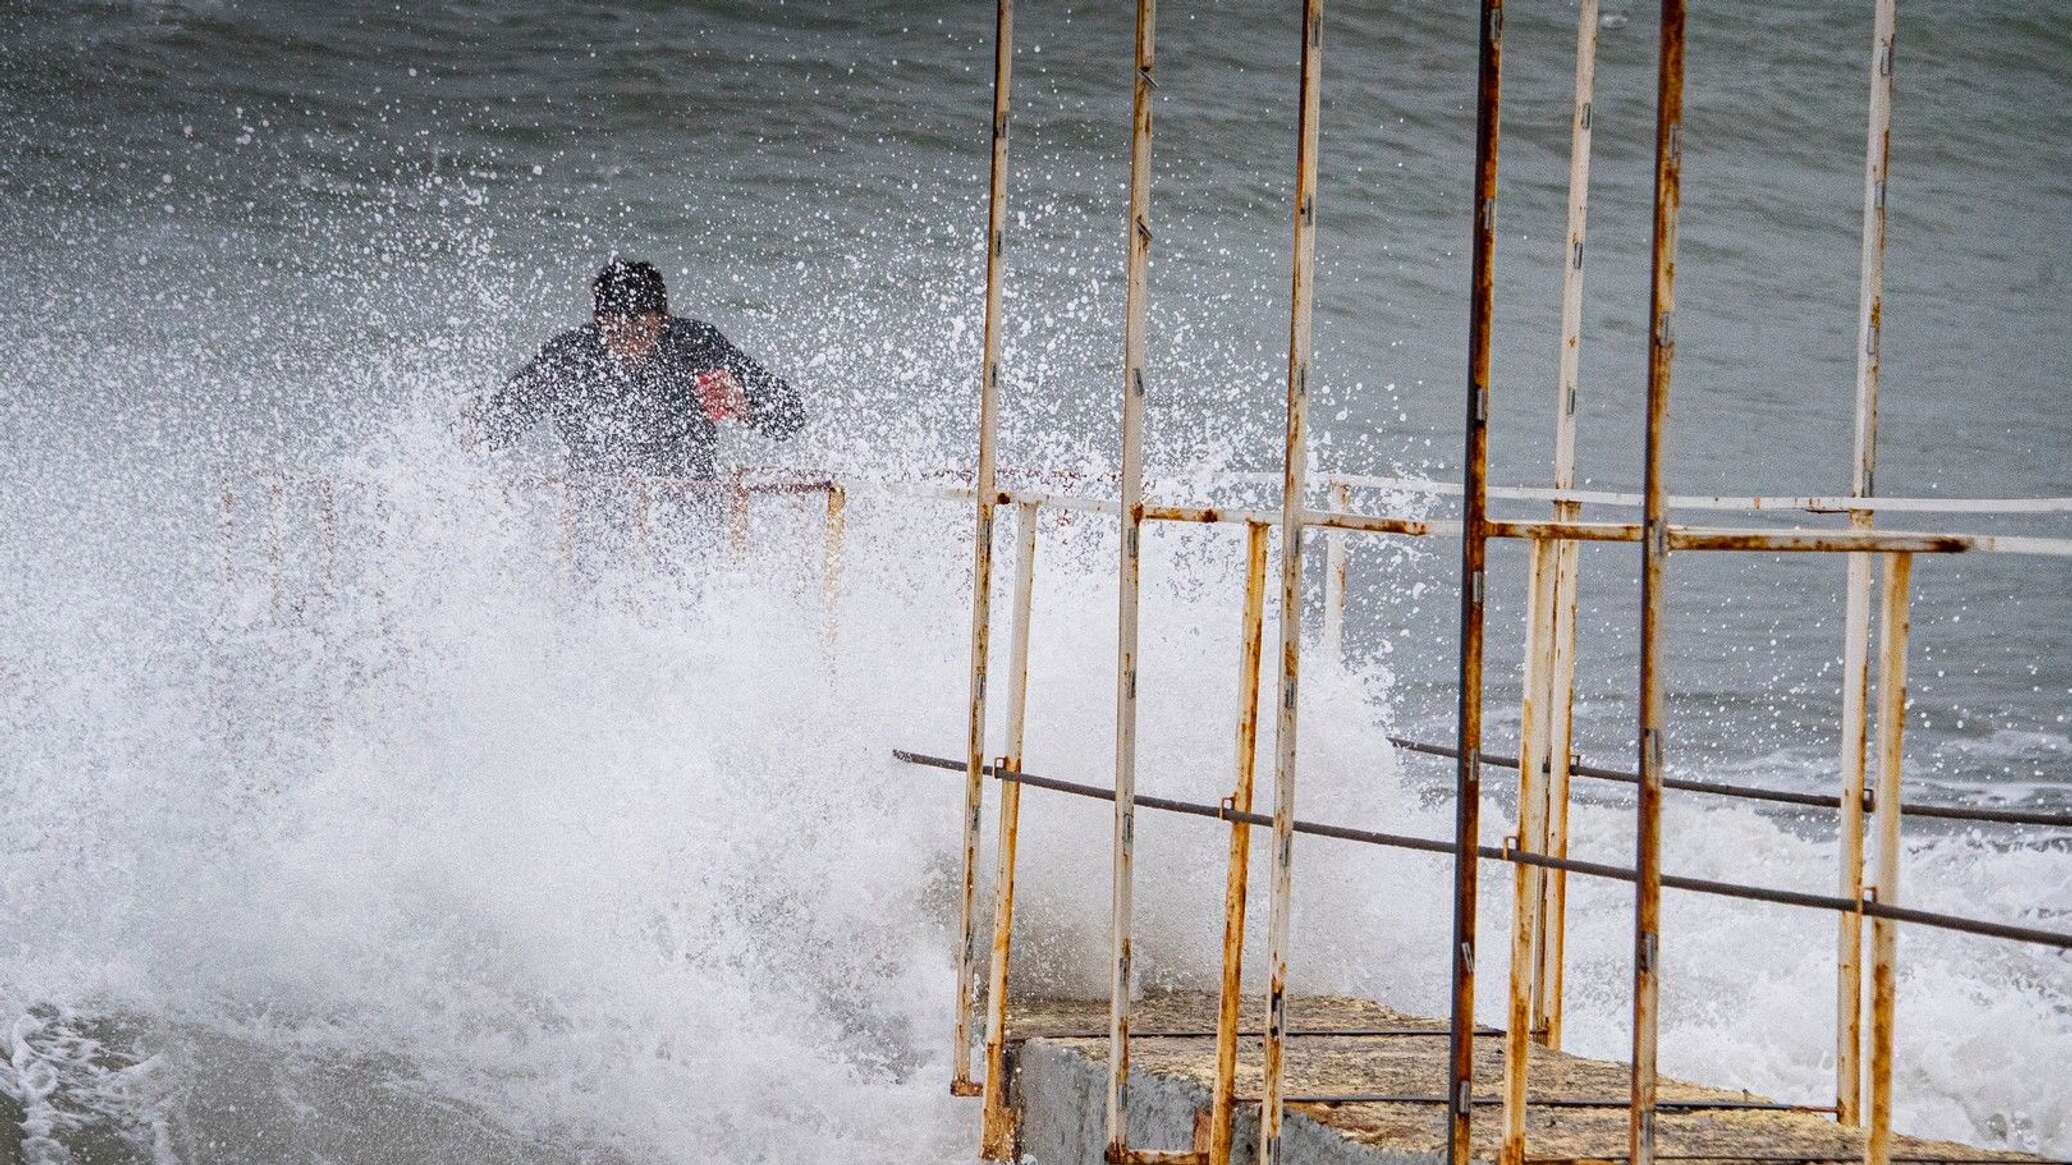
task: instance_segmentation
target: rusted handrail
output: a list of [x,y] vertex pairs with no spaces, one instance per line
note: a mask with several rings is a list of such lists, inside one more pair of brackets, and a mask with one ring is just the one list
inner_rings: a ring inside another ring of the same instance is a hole
[[[1964,807],[1901,801],[1902,815],[1956,820],[2066,828],[2072,828],[2072,813]],[[1664,778],[1665,788],[1731,797],[1836,809],[1843,807],[1841,797],[1698,780]],[[1631,784],[1638,782],[1637,773],[1575,762],[1571,766],[1571,773],[1595,779]],[[1442,757],[1457,757],[1457,750],[1450,747],[1390,735],[1389,742],[1408,751]],[[1513,758],[1485,753],[1480,762],[1489,767],[1516,769],[1519,763]],[[1875,804],[1875,797],[1867,792],[1864,799],[1866,809]]]
[[[2072,934],[1896,906],[1872,900],[1851,900],[1836,896],[1664,874],[1662,887],[1717,896],[1862,915],[1959,932],[2072,950]],[[1456,846],[1450,841],[1297,820],[1292,832],[1366,844],[1438,854],[1455,854]],[[1477,857],[1535,865],[1629,883],[1637,878],[1637,870],[1603,863],[1522,852],[1511,846],[1477,845]],[[1225,806],[1140,794],[1135,799],[1138,807],[1188,816],[1271,826],[1272,817],[1255,813],[1238,813]],[[985,776],[1095,800],[1113,801],[1113,789],[985,766]],[[895,748],[893,759],[924,767],[963,771],[962,761]]]

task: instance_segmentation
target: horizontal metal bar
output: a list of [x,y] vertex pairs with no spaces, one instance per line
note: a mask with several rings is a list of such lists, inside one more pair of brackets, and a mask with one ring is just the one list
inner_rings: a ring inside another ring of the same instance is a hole
[[[1953,513],[2049,513],[2072,512],[2072,497],[2010,498],[1917,498],[1825,496],[1731,496],[1673,495],[1666,499],[1670,508],[1728,511],[1793,511],[1815,513],[1844,513],[1854,510],[1900,512]],[[1493,499],[1545,501],[1641,509],[1645,499],[1638,493],[1548,488],[1489,486],[1486,494]],[[1459,495],[1461,483],[1350,474],[1325,474],[1327,482],[1429,495]]]
[[[1325,1037],[1366,1038],[1421,1037],[1449,1037],[1451,1032],[1450,1028],[1379,1027],[1342,1029],[1297,1029],[1284,1033],[1288,1038]],[[1189,1039],[1194,1038],[1214,1038],[1218,1033],[1213,1029],[1164,1029],[1142,1030],[1132,1028],[1131,1039],[1146,1038]],[[1010,1041],[1025,1042],[1031,1039],[1106,1039],[1109,1033],[1104,1029],[1099,1031],[1010,1033]],[[1479,1037],[1501,1037],[1504,1033],[1502,1029],[1478,1026],[1475,1034]],[[1263,1038],[1262,1029],[1247,1029],[1236,1033],[1242,1038]]]
[[[1663,874],[1663,887],[1718,896],[1890,918],[1930,927],[2072,950],[2072,934],[1896,907],[1875,902]],[[1431,853],[1454,853],[1456,847],[1450,842],[1297,820],[1292,828],[1299,833]],[[1628,882],[1636,880],[1635,870],[1612,865],[1524,852],[1511,847],[1477,846],[1478,856]],[[1270,815],[1237,812],[1224,807],[1139,794],[1135,799],[1137,806],[1177,814],[1259,825],[1271,824]],[[987,765],[982,771],[996,778],[1098,800],[1113,800],[1114,790],[1022,772],[1006,772]],[[903,762],[963,773],[966,762],[895,749],[892,756]]]
[[1525,539],[1540,538],[1579,541],[1638,542],[1641,537],[1641,525],[1633,523],[1618,523],[1530,520],[1489,520],[1484,527],[1492,537]]
[[1162,1150],[1128,1149],[1122,1154],[1122,1165],[1205,1165],[1207,1155],[1193,1150]]
[[[2072,558],[2072,538],[1877,530],[1775,530],[1673,527],[1668,530],[1669,549],[1684,551],[1990,553]],[[1484,529],[1495,538],[1635,543],[1641,539],[1641,526],[1635,523],[1534,520],[1488,520]],[[1362,514],[1330,510],[1305,510],[1302,524],[1309,527],[1416,536],[1459,536],[1462,527],[1457,520]],[[1279,523],[1280,511],[1193,505],[1145,504],[1144,520],[1212,524]],[[1120,513],[1116,501],[1022,490],[1001,490],[997,495],[998,504],[1032,503],[1048,509],[1109,514]],[[970,488],[917,487],[913,492],[949,498],[970,498]]]
[[[1416,536],[1459,533],[1459,522],[1441,520],[1436,522],[1400,516],[1362,514],[1328,510],[1305,510],[1302,520],[1306,526]],[[1199,524],[1245,524],[1278,525],[1282,518],[1279,510],[1151,503],[1145,503],[1142,514],[1143,520]],[[1001,505],[1030,504],[1055,509],[1108,514],[1119,514],[1119,502],[1021,490],[1000,490],[996,499]]]
[[[1659,1161],[1723,1161],[1757,1163],[1764,1165],[1824,1165],[1831,1163],[1854,1165],[1863,1160],[1861,1152],[1838,1153],[1829,1155],[1755,1154],[1707,1151],[1682,1154],[1653,1153],[1652,1159]],[[2072,1160],[2018,1156],[2011,1152],[2005,1156],[1956,1156],[1892,1155],[1888,1159],[1897,1165],[2072,1165]],[[1527,1157],[1525,1165],[1575,1165],[1576,1157]],[[1595,1162],[1624,1162],[1631,1159],[1625,1154],[1590,1155],[1589,1160]]]
[[[1901,815],[1956,820],[2072,828],[2072,814],[2035,810],[1993,809],[1902,802]],[[1664,778],[1664,787],[1724,796],[1839,809],[1840,797],[1712,782]],[[1579,763],[1571,764],[1571,774],[1627,784],[1638,783],[1635,773]],[[1450,758],[1459,755],[1453,747],[1390,736],[1388,741],[1408,751]],[[1519,762],[1514,758],[1485,752],[1481,760],[1488,767],[1515,769]]]
[[[1730,1111],[1764,1111],[1833,1114],[1837,1107],[1739,1099],[1660,1099],[1655,1102],[1657,1111],[1680,1112]],[[1449,1097],[1437,1094],[1348,1093],[1343,1094],[1290,1095],[1283,1098],[1286,1103],[1333,1104],[1358,1103],[1418,1104],[1442,1105],[1448,1103]],[[1608,1109],[1626,1110],[1630,1107],[1630,1098],[1597,1098],[1544,1097],[1526,1099],[1528,1108]],[[1477,1106],[1497,1106],[1504,1101],[1500,1096],[1471,1097],[1470,1104]]]
[[1667,534],[1669,549],[1692,551],[1815,552],[2004,553],[2072,558],[2072,539],[1872,529],[1820,531],[1800,530],[1773,531],[1685,528],[1671,527]]

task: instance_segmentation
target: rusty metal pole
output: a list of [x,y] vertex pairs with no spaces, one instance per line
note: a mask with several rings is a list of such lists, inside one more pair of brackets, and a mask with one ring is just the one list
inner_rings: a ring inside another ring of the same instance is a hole
[[827,493],[823,572],[824,640],[832,647],[838,634],[841,581],[846,537],[846,488],[839,482],[830,482]]
[[1463,480],[1463,519],[1458,694],[1454,908],[1451,950],[1451,1027],[1449,1039],[1447,1150],[1451,1165],[1470,1165],[1472,1110],[1475,966],[1483,678],[1488,428],[1490,397],[1490,364],[1501,85],[1502,0],[1483,0],[1480,8],[1475,191],[1472,226],[1471,291]]
[[[1323,651],[1328,658],[1338,660],[1342,658],[1344,617],[1349,577],[1347,536],[1344,530],[1332,529],[1326,533],[1327,566],[1325,580]],[[1346,482],[1327,477],[1331,508],[1347,513],[1351,508],[1351,488]]]
[[[1216,1074],[1213,1086],[1208,1165],[1230,1165],[1235,1097],[1235,1073],[1242,992],[1242,964],[1249,856],[1249,822],[1234,818],[1229,842],[1216,1053]],[[1258,725],[1258,701],[1263,640],[1264,593],[1270,527],[1262,522],[1247,522],[1246,579],[1241,627],[1236,742],[1236,781],[1227,805],[1234,814],[1249,814],[1252,807]]]
[[653,504],[653,481],[645,476],[638,476],[633,479],[635,490],[635,545],[636,553],[643,567],[651,568],[653,564],[651,549],[651,523]]
[[560,505],[558,515],[559,542],[558,546],[564,580],[574,582],[578,576],[575,563],[576,527],[576,503],[574,482],[565,477],[560,484]]
[[233,604],[236,596],[230,594],[237,578],[235,548],[235,495],[226,481],[221,491],[218,518],[218,540],[221,559],[221,584]]
[[747,469],[738,468],[733,471],[729,492],[729,517],[728,524],[730,552],[734,561],[738,563],[744,561],[747,555],[750,523],[750,492],[747,485]]
[[[1001,782],[991,969],[989,983],[981,1156],[988,1160],[1007,1161],[1015,1159],[1015,1117],[1008,1103],[1005,1064],[1009,959],[1011,944],[1020,783]],[[1026,713],[1029,642],[1037,540],[1038,506],[1031,501],[1017,505],[1018,543],[1010,647],[1007,742],[998,768],[1014,772],[1021,771]]]
[[268,480],[268,535],[267,546],[270,575],[270,608],[275,617],[279,615],[283,600],[284,584],[284,552],[283,543],[285,515],[284,483],[277,474]]
[[318,480],[319,496],[320,585],[323,599],[328,603],[335,603],[337,596],[338,538],[336,490],[334,479],[325,475]]
[[1280,1156],[1284,1054],[1288,1027],[1286,985],[1292,900],[1292,855],[1297,759],[1300,653],[1302,629],[1302,553],[1307,469],[1306,416],[1311,355],[1318,141],[1320,116],[1322,0],[1304,0],[1303,15],[1287,385],[1287,406],[1281,522],[1280,652],[1281,668],[1276,734],[1276,781],[1272,847],[1274,866],[1269,916],[1269,977],[1258,1165],[1274,1165]]
[[1668,535],[1665,443],[1674,352],[1675,264],[1680,187],[1685,16],[1683,0],[1662,0],[1660,24],[1652,279],[1645,449],[1639,731],[1639,783],[1637,817],[1633,1025],[1629,1165],[1653,1165],[1657,1077],[1659,913],[1661,891],[1660,826],[1666,710],[1664,637],[1666,632]]
[[[1531,561],[1526,620],[1526,658],[1521,713],[1517,828],[1513,844],[1527,852],[1545,852],[1550,708],[1545,703],[1554,665],[1554,560],[1561,544],[1547,538],[1534,538],[1529,547]],[[1525,1157],[1525,1122],[1532,1006],[1537,951],[1541,941],[1539,913],[1544,891],[1544,869],[1525,863],[1513,864],[1514,895],[1504,1062],[1504,1129],[1499,1158],[1500,1165],[1523,1165]]]
[[[1573,489],[1575,477],[1575,439],[1580,389],[1580,338],[1599,8],[1598,0],[1580,0],[1562,300],[1562,331],[1557,388],[1554,489]],[[1552,661],[1543,706],[1547,711],[1547,769],[1545,782],[1544,851],[1559,858],[1567,855],[1570,769],[1572,746],[1579,543],[1556,542],[1553,558]],[[1565,870],[1546,871],[1542,876],[1535,957],[1534,1036],[1544,1046],[1558,1050],[1561,1040],[1565,930]],[[1553,505],[1556,521],[1579,521],[1581,504],[1566,500]]]
[[[1909,631],[1909,590],[1912,556],[1909,552],[1885,554],[1880,636],[1882,656],[1878,696],[1878,775],[1875,804],[1877,839],[1876,899],[1881,905],[1897,906],[1901,852],[1901,775],[1906,706],[1906,660]],[[1892,1144],[1892,1100],[1897,920],[1880,916],[1871,921],[1872,974],[1869,1125],[1865,1154],[1866,1165],[1890,1165]]]
[[1121,455],[1116,712],[1115,808],[1113,821],[1109,1075],[1106,1117],[1109,1160],[1121,1163],[1128,1159],[1129,1034],[1133,1002],[1132,933],[1139,590],[1141,571],[1143,423],[1145,404],[1146,296],[1152,234],[1149,225],[1155,53],[1155,0],[1137,0],[1127,224]]
[[[1895,0],[1877,0],[1871,58],[1860,285],[1852,497],[1874,495],[1884,254],[1886,234],[1886,193],[1895,25]],[[1873,563],[1870,553],[1849,555],[1846,596],[1841,757],[1840,895],[1856,900],[1862,894],[1869,685],[1869,634]],[[1839,918],[1836,1051],[1837,1120],[1846,1125],[1860,1124],[1862,1092],[1862,916],[1847,913]],[[1850,512],[1851,529],[1870,529],[1874,511],[1861,509]]]
[[977,971],[975,916],[986,714],[986,685],[989,647],[992,541],[995,513],[995,439],[997,430],[1001,294],[1006,216],[1008,122],[1012,55],[1012,0],[998,0],[983,333],[979,435],[977,465],[966,782],[963,824],[963,881],[960,908],[960,938],[952,1094],[966,1096],[979,1095],[979,1087],[971,1078],[971,1026]]

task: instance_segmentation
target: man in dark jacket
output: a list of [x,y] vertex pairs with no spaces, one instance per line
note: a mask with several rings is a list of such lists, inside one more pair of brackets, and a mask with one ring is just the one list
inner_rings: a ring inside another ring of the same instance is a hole
[[669,315],[663,276],[649,263],[613,260],[593,280],[593,322],[558,335],[485,401],[476,416],[491,448],[507,448],[540,420],[551,420],[566,448],[568,469],[578,474],[711,478],[721,423],[731,419],[771,437],[787,438],[803,425],[806,416],[797,391],[740,351],[709,323]]

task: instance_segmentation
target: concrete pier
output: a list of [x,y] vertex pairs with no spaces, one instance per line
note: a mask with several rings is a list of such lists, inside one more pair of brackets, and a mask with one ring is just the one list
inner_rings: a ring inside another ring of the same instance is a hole
[[[1283,1147],[1288,1160],[1319,1165],[1438,1165],[1445,1153],[1446,1109],[1437,1100],[1447,1080],[1445,1023],[1347,997],[1301,997],[1290,1006],[1293,1032],[1354,1032],[1343,1035],[1300,1034],[1290,1040]],[[1106,1000],[1016,999],[1010,1017],[1011,1097],[1019,1118],[1019,1154],[1041,1165],[1101,1165],[1105,1146]],[[1132,1050],[1131,1145],[1139,1149],[1183,1150],[1205,1146],[1214,1060],[1215,996],[1204,994],[1153,995],[1140,1001]],[[1861,1161],[1863,1133],[1820,1113],[1724,1107],[1677,1109],[1674,1103],[1763,1104],[1767,1097],[1663,1079],[1657,1153],[1665,1160],[1788,1163]],[[1623,1160],[1627,1149],[1627,1067],[1533,1048],[1527,1150],[1530,1164]],[[1501,1122],[1502,1040],[1493,1035],[1477,1039],[1473,1156],[1494,1162]],[[1256,1034],[1240,1041],[1238,1085],[1234,1162],[1254,1161],[1261,1076],[1260,1041]],[[2035,1162],[2038,1158],[1904,1137],[1895,1141],[1894,1158],[1911,1162]],[[1257,1032],[1264,1021],[1263,1003],[1248,999],[1244,1031]],[[1294,1098],[1351,1096],[1391,1098],[1326,1102]]]

